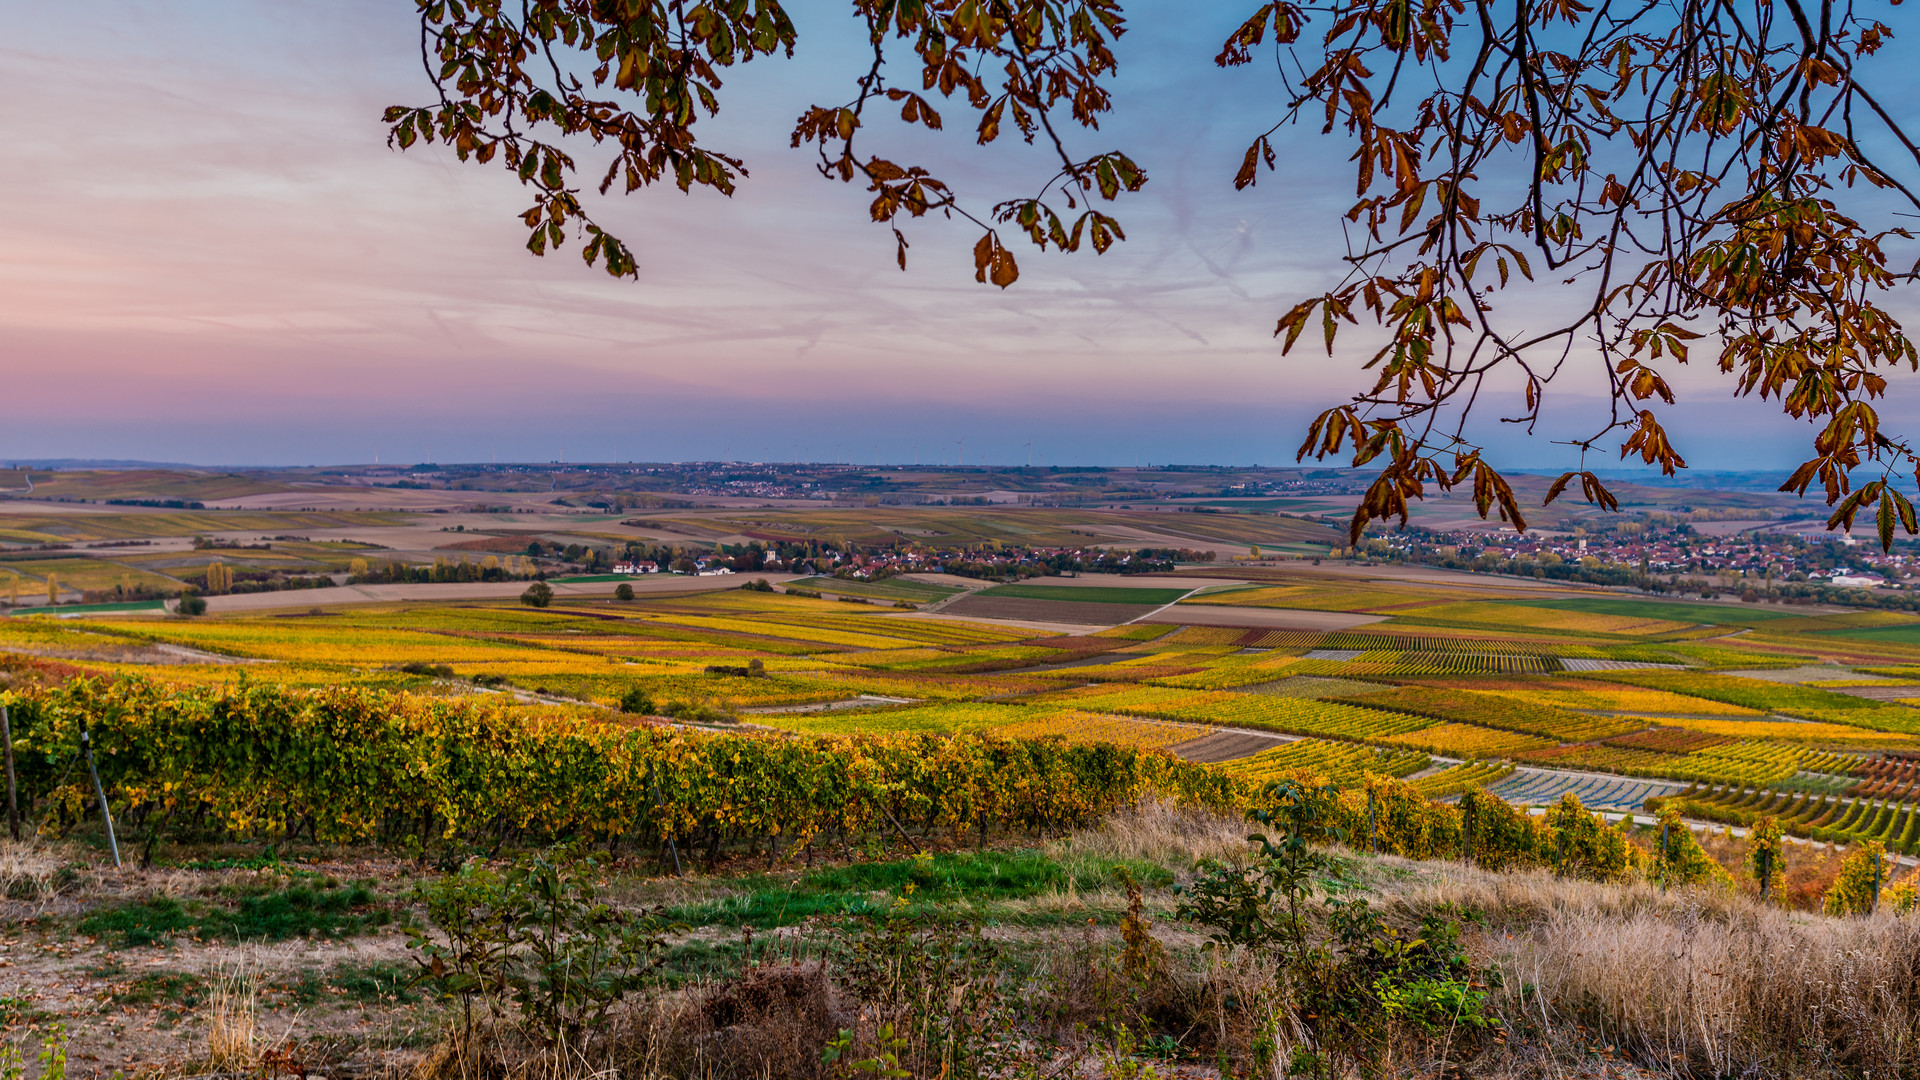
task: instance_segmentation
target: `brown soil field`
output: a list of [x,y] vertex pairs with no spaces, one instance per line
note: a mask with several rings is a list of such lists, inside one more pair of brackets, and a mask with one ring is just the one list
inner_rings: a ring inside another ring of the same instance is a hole
[[528,531],[511,535],[482,537],[438,545],[434,550],[504,553],[524,553],[529,543],[540,538],[544,534],[533,531]]
[[1181,743],[1169,748],[1170,752],[1186,760],[1199,763],[1217,763],[1251,756],[1293,740],[1280,737],[1241,731],[1219,731]]

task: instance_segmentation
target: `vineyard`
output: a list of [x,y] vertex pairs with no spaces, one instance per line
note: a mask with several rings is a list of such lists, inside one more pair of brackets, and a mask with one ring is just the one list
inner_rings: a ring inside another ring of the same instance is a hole
[[93,789],[73,773],[82,722],[90,725],[103,783],[116,793],[127,828],[151,837],[167,827],[325,842],[435,843],[512,836],[531,842],[566,836],[641,847],[740,840],[804,846],[824,834],[848,835],[906,824],[928,832],[1061,828],[1092,819],[1149,793],[1228,809],[1246,798],[1225,773],[1158,754],[1101,743],[969,736],[903,735],[792,738],[693,732],[649,724],[610,724],[579,714],[518,712],[474,703],[358,689],[300,691],[261,686],[207,692],[126,679],[102,683],[79,679],[55,691],[15,694],[11,707],[24,798],[49,829],[85,815]]
[[1855,796],[1830,796],[1825,794],[1731,787],[1695,787],[1652,804],[1656,806],[1672,805],[1691,818],[1744,826],[1772,817],[1790,835],[1825,843],[1853,843],[1876,842],[1903,854],[1920,854],[1920,806],[1887,797]]
[[1354,701],[1366,707],[1387,709],[1523,733],[1558,742],[1578,742],[1604,738],[1644,727],[1643,721],[1578,713],[1547,704],[1528,701],[1518,695],[1409,686],[1368,694]]
[[[1865,624],[1855,615],[1774,618],[1765,633],[1695,642],[1680,620],[1622,610],[1463,598],[1447,590],[1276,585],[1206,592],[1197,603],[1282,608],[1302,598],[1311,610],[1371,610],[1385,620],[1351,631],[1136,624],[1047,635],[985,619],[931,618],[883,607],[736,589],[623,602],[568,597],[540,611],[512,604],[354,606],[310,615],[131,620],[0,619],[0,649],[40,655],[110,681],[146,679],[189,701],[260,692],[400,694],[409,717],[428,706],[488,716],[484,730],[655,731],[660,723],[696,723],[687,738],[837,740],[872,746],[976,741],[1155,754],[1194,745],[1250,755],[1199,769],[1244,784],[1310,768],[1350,785],[1366,774],[1410,775],[1448,758],[1418,789],[1440,798],[1489,784],[1507,791],[1534,767],[1593,776],[1594,788],[1570,787],[1613,800],[1635,782],[1839,793],[1855,799],[1920,799],[1920,779],[1903,755],[1920,754],[1920,711],[1887,692],[1898,685],[1837,665],[1776,674],[1756,670],[1807,664],[1823,630]],[[1904,656],[1866,667],[1911,672]],[[1278,748],[1255,732],[1302,738]],[[570,735],[599,747],[609,735]]]
[[1427,769],[1430,759],[1424,753],[1374,749],[1351,744],[1311,739],[1302,739],[1231,763],[1227,769],[1237,776],[1258,782],[1302,774],[1323,778],[1325,782],[1345,787],[1356,785],[1368,774],[1402,777]]

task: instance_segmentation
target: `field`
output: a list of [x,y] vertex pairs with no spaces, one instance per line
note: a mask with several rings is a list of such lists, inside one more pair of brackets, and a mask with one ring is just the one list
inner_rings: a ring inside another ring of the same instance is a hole
[[1522,606],[1636,619],[1663,620],[1686,624],[1698,623],[1743,625],[1793,618],[1793,612],[1746,605],[1716,604],[1606,597],[1575,598],[1509,601],[1517,606]]
[[[1345,848],[1326,874],[1338,899],[1387,894],[1393,920],[1483,918],[1461,939],[1506,1027],[1420,1075],[1606,1075],[1627,1052],[1610,1023],[1658,987],[1604,1000],[1566,981],[1619,941],[1657,940],[1622,966],[1670,973],[1687,935],[1769,925],[1771,947],[1827,926],[1796,967],[1905,916],[1817,920],[1843,855],[1788,846],[1787,916],[1753,901],[1747,839],[1718,834],[1772,817],[1792,836],[1920,855],[1920,711],[1868,669],[1912,675],[1920,658],[1886,618],[1770,605],[1726,605],[1395,581],[1394,568],[1269,566],[1248,574],[1220,561],[1178,572],[1215,607],[1365,613],[1378,620],[1354,629],[1129,622],[1189,593],[1162,578],[1033,579],[960,597],[948,586],[768,574],[772,584],[880,600],[857,604],[739,587],[753,578],[681,579],[685,592],[583,572],[541,608],[518,602],[520,580],[487,597],[365,582],[187,616],[78,610],[0,619],[0,698],[10,707],[32,840],[0,851],[8,1037],[40,1038],[58,1018],[75,1032],[75,1061],[106,1071],[203,1044],[221,957],[251,949],[263,1037],[317,1075],[383,1075],[327,1055],[433,1053],[461,1008],[451,982],[413,979],[404,930],[440,935],[457,915],[415,889],[506,887],[495,873],[567,840],[599,861],[583,875],[618,915],[662,927],[635,997],[655,1013],[623,1012],[609,1030],[671,1029],[677,1072],[634,1061],[631,1074],[714,1077],[886,1074],[878,1017],[908,1022],[887,970],[963,991],[916,998],[965,1032],[1019,1032],[1019,1047],[1062,1047],[1037,1075],[1209,1075],[1203,1062],[1231,1060],[1243,1076],[1282,1068],[1236,1020],[1269,957],[1196,951],[1205,927],[1191,906],[1214,878],[1259,865],[1245,813],[1275,808],[1276,783],[1296,782]],[[416,560],[506,530],[511,544],[573,542],[644,520],[710,547],[739,528],[837,543],[863,535],[1067,538],[1158,518],[1166,534],[1325,528],[1242,515],[950,508],[650,508],[614,514],[451,513],[356,534],[348,516],[191,511],[17,514],[20,535],[134,515],[169,544],[11,554],[82,588],[201,572],[205,565],[335,567]],[[842,1022],[822,1004],[799,1044],[792,1018],[758,1029],[754,1001],[845,1001],[866,1067],[812,1072]],[[1700,829],[1695,843],[1734,885],[1680,879],[1651,814],[1666,807]],[[1546,992],[1569,1041],[1561,1059],[1486,1064],[1525,1037]],[[114,872],[78,746],[86,723],[127,867]],[[914,1047],[912,1076],[1029,1075],[1014,1059],[940,1061]],[[196,548],[172,530],[272,520],[277,531],[209,530],[266,548]],[[174,1075],[296,1074],[262,1050],[245,1068],[199,1060]],[[1718,1042],[1680,1071],[1701,1076],[1735,1072]],[[1632,1053],[1662,1071],[1690,1033]],[[1769,1075],[1798,1050],[1776,1047],[1741,1074]],[[1802,1014],[1756,1006],[1756,1032]],[[1539,938],[1563,922],[1567,939],[1548,951]]]
[[1905,625],[1880,627],[1856,627],[1819,631],[1826,636],[1846,638],[1873,643],[1890,643],[1906,645],[1920,645],[1920,622]]
[[1002,599],[1023,599],[1088,603],[1103,603],[1158,606],[1178,601],[1189,590],[1164,588],[1135,588],[1100,586],[1058,586],[1027,584],[996,585],[977,594],[983,598]]
[[962,589],[902,578],[867,581],[815,576],[789,582],[787,587],[810,590],[839,595],[847,595],[909,601],[916,603],[934,603],[959,594]]

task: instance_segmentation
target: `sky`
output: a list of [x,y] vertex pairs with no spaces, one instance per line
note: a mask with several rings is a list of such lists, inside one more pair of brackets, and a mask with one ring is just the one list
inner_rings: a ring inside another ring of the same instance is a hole
[[[1282,134],[1279,170],[1241,194],[1230,183],[1248,140],[1273,122],[1280,92],[1272,67],[1219,71],[1210,60],[1249,4],[1133,3],[1111,120],[1077,148],[1126,148],[1152,179],[1115,208],[1130,238],[1102,257],[1017,250],[1024,276],[1006,292],[973,282],[970,229],[933,220],[912,226],[909,272],[896,269],[890,233],[866,220],[867,194],[821,178],[786,138],[802,107],[849,98],[862,42],[842,3],[789,4],[801,31],[800,55],[736,69],[706,139],[746,160],[751,174],[732,199],[665,188],[592,202],[596,214],[636,250],[639,281],[612,280],[573,254],[532,258],[517,216],[529,201],[503,170],[459,164],[445,148],[388,149],[379,115],[386,105],[428,102],[411,2],[332,0],[324,4],[119,0],[73,5],[0,0],[0,93],[9,104],[0,222],[0,459],[80,457],[252,465],[359,462],[731,459],[996,464],[1289,464],[1310,417],[1361,387],[1366,335],[1284,357],[1270,333],[1278,314],[1341,276],[1339,215],[1353,198],[1346,146],[1307,127]],[[1777,468],[1797,462],[1807,426],[1731,405],[1727,384],[1700,368],[1677,375],[1684,454],[1700,468]],[[886,149],[919,156],[983,198],[1031,187],[1045,161],[1016,143],[977,151],[955,107],[942,139],[881,127]],[[1488,443],[1508,465],[1559,468],[1572,452],[1551,442],[1591,423],[1602,399],[1570,379],[1537,435],[1491,424]]]

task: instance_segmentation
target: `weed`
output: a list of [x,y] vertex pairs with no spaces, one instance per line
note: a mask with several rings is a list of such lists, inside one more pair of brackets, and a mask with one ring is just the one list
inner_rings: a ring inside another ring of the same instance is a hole
[[[751,926],[764,929],[792,925],[817,917],[870,917],[886,913],[892,907],[891,895],[910,894],[909,907],[966,902],[975,904],[1022,900],[1073,888],[1088,889],[1121,884],[1127,874],[1152,885],[1170,885],[1173,876],[1160,866],[1136,860],[1102,867],[1085,858],[1068,864],[1034,851],[926,855],[909,859],[855,864],[812,872],[787,885],[764,878],[747,880],[745,894],[683,905],[667,912],[674,920],[698,926]],[[1022,913],[1007,920],[1036,925],[1056,921],[1043,913]]]
[[392,924],[394,916],[366,885],[314,888],[303,885],[240,898],[235,906],[154,896],[88,914],[76,927],[84,935],[115,936],[121,948],[161,944],[180,934],[205,939],[281,941],[297,937],[345,938]]

